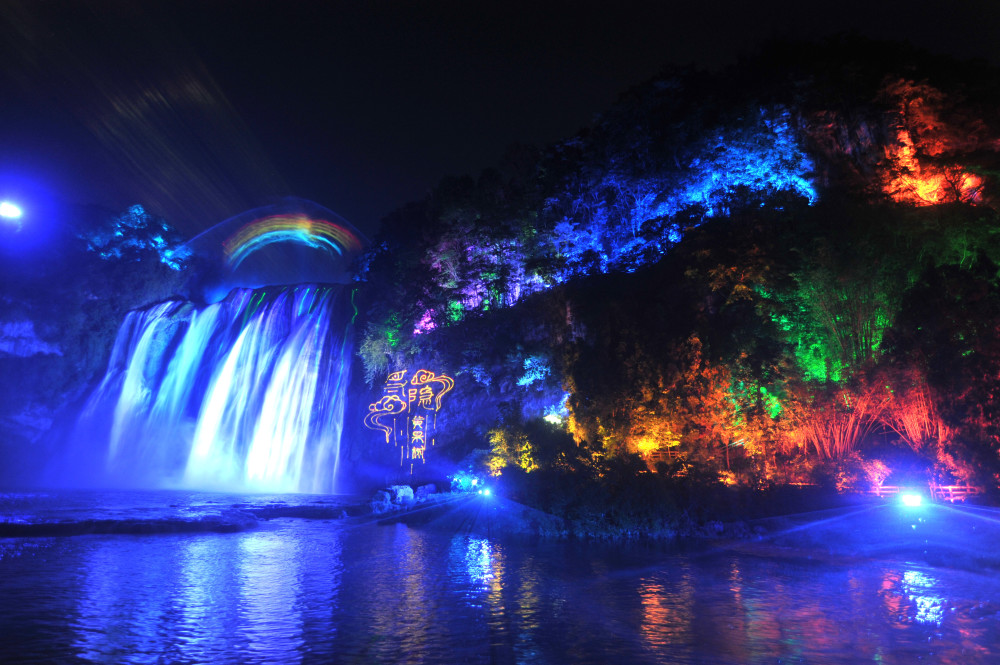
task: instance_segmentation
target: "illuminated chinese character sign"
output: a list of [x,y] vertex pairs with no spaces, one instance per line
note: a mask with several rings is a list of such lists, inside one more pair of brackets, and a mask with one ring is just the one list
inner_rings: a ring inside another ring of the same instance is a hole
[[454,387],[454,380],[444,375],[437,375],[430,371],[420,369],[407,378],[408,370],[401,370],[390,374],[383,389],[383,396],[376,402],[370,405],[364,423],[367,428],[384,432],[386,443],[391,442],[398,446],[402,440],[400,463],[404,466],[409,463],[412,474],[414,459],[423,461],[427,445],[433,445],[437,414],[440,410],[443,397]]

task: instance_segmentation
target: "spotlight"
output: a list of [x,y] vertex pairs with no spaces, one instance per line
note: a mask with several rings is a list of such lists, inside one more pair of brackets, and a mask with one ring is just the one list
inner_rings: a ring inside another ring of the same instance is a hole
[[0,218],[12,220],[16,220],[22,217],[23,213],[22,209],[17,205],[9,201],[0,201]]
[[917,507],[921,506],[923,499],[922,495],[916,492],[902,492],[899,499],[903,505],[907,507]]

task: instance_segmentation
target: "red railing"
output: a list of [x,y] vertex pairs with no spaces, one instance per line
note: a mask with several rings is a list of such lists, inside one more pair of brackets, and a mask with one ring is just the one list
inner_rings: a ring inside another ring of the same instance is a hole
[[958,501],[964,501],[970,496],[981,494],[980,488],[964,485],[932,485],[930,486],[932,498],[936,500],[953,502]]
[[[957,501],[964,501],[970,496],[981,494],[981,490],[977,487],[965,485],[942,485],[932,484],[929,486],[932,499],[940,501],[948,501],[953,503]],[[884,485],[873,490],[874,494],[880,497],[891,496],[899,493],[903,488],[893,485]]]
[[678,451],[673,448],[668,448],[666,449],[659,449],[651,451],[648,454],[649,461],[654,464],[661,461],[669,462],[678,458]]

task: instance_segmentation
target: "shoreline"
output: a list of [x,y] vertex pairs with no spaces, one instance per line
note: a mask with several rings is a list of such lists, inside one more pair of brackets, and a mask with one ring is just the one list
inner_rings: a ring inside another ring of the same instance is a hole
[[[784,492],[760,496],[755,504],[743,502],[741,511],[721,519],[717,509],[698,516],[692,512],[658,513],[661,527],[641,529],[613,523],[609,515],[579,521],[548,513],[500,496],[458,492],[428,493],[376,509],[360,495],[251,495],[196,493],[171,497],[154,492],[32,490],[0,493],[3,518],[0,522],[0,543],[37,538],[57,538],[92,535],[153,537],[166,534],[228,534],[275,527],[288,520],[387,526],[402,524],[413,528],[451,531],[490,538],[503,537],[616,544],[655,544],[706,547],[714,550],[822,561],[893,560],[973,571],[1000,571],[1000,554],[994,546],[1000,539],[1000,510],[989,506],[929,502],[915,508],[890,500],[864,496],[826,493],[792,505]],[[789,513],[789,504],[799,509]]]

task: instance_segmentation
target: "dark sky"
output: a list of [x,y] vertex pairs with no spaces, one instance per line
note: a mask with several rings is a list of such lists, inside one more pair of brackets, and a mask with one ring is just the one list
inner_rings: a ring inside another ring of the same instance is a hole
[[189,234],[283,195],[296,195],[329,207],[371,235],[384,213],[423,194],[446,174],[475,174],[496,162],[512,142],[543,144],[572,135],[630,87],[650,77],[668,63],[714,68],[731,63],[770,37],[817,39],[842,31],[909,42],[930,50],[1000,63],[1000,3],[988,0],[934,4],[875,0],[817,3],[764,0],[757,2],[660,2],[517,1],[216,1],[0,0],[0,188],[26,183],[75,203],[96,203],[117,209],[141,201]]

